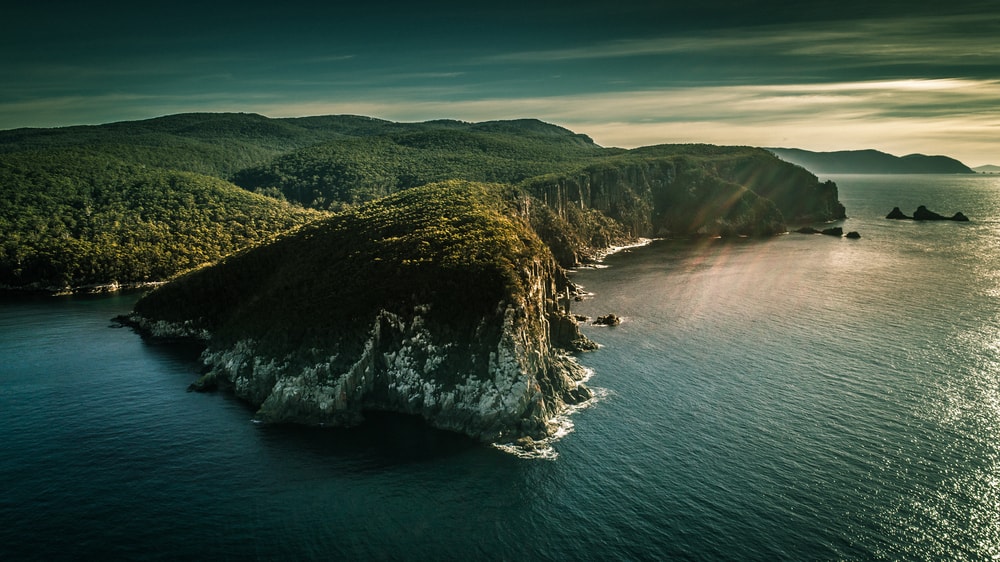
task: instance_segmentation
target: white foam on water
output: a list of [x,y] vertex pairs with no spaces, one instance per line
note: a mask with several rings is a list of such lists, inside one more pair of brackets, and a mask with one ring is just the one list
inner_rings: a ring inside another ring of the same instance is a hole
[[[641,247],[648,245],[654,241],[654,239],[648,238],[638,238],[635,243],[621,246],[611,246],[597,253],[596,260],[599,263],[609,256],[619,252]],[[601,265],[602,269],[603,268],[608,266]]]
[[[533,442],[527,446],[523,446],[512,443],[492,443],[493,447],[506,453],[526,459],[556,460],[559,455],[553,445],[567,435],[573,432],[575,427],[571,417],[575,413],[590,407],[606,398],[611,394],[610,390],[602,388],[590,388],[593,393],[592,398],[582,403],[568,406],[558,415],[549,421],[551,429],[550,436]],[[592,369],[586,369],[587,373],[581,381],[580,384],[592,377],[594,373]]]

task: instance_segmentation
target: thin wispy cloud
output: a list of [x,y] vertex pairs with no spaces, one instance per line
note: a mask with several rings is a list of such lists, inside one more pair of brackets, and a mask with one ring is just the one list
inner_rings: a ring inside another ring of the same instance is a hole
[[[333,113],[354,113],[407,121],[452,118],[475,121],[521,117],[538,117],[590,135],[602,145],[627,147],[674,142],[702,142],[764,146],[797,146],[819,150],[842,150],[864,145],[898,153],[921,152],[943,152],[944,147],[956,145],[958,136],[970,139],[961,146],[976,163],[989,160],[991,152],[975,145],[995,132],[1000,124],[1000,82],[953,79],[856,82],[822,86],[814,84],[706,87],[510,99],[503,98],[440,102],[430,100],[390,99],[329,103],[320,101],[290,105],[260,105],[257,111],[274,116]],[[955,112],[955,107],[979,108],[975,111]],[[924,106],[922,111],[899,110],[911,106]]]
[[[66,11],[74,21],[46,20],[41,7],[22,3],[12,9],[17,18],[0,21],[0,47],[19,56],[0,59],[0,128],[108,122],[190,111],[244,111],[276,116],[352,113],[405,121],[450,118],[472,121],[535,116],[589,134],[603,144],[622,146],[675,142],[801,146],[805,148],[873,148],[949,153],[969,161],[1000,161],[996,132],[1000,74],[1000,10],[991,2],[976,0],[927,5],[899,0],[816,3],[807,6],[710,0],[683,7],[628,0],[615,6],[585,2],[570,10],[552,5],[452,9],[433,13],[425,6],[399,4],[392,11],[361,5],[294,12],[258,7],[231,13],[239,25],[221,26],[232,18],[221,13],[184,24],[186,14],[172,5],[154,18],[136,12],[74,6]],[[49,22],[38,29],[14,24],[15,20]]]
[[970,16],[904,18],[834,22],[825,22],[821,25],[791,24],[704,31],[688,34],[675,32],[662,36],[597,42],[568,48],[501,53],[484,58],[483,63],[553,63],[574,61],[686,55],[746,56],[752,54],[797,57],[823,57],[852,58],[856,64],[869,65],[873,60],[883,64],[919,63],[924,65],[936,61],[961,62],[975,64],[1000,55],[1000,43],[989,39],[1000,34],[1000,16],[987,14]]
[[291,102],[277,94],[226,92],[198,96],[136,95],[82,96],[0,104],[0,119],[17,112],[51,116],[53,120],[85,110],[99,114],[118,112],[138,119],[152,108],[157,115],[183,111],[195,103],[204,111],[249,111],[275,117],[329,114],[358,114],[403,121],[418,121],[447,118],[475,121],[529,117],[540,118],[592,136],[597,142],[609,146],[633,147],[649,144],[693,142],[763,146],[792,146],[820,150],[872,147],[896,153],[943,152],[945,147],[961,145],[973,164],[987,162],[993,157],[984,142],[991,141],[1000,126],[1000,80],[942,79],[846,82],[829,84],[710,86],[552,96],[504,98],[453,99],[465,89],[442,87],[386,88],[377,95],[334,98],[314,97]]

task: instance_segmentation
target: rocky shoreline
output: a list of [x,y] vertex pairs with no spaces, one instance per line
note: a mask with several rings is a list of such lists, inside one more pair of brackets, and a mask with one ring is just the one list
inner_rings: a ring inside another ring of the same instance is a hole
[[148,282],[138,282],[124,283],[112,282],[108,283],[58,287],[54,286],[40,286],[32,285],[15,287],[6,285],[0,285],[0,294],[21,295],[65,296],[78,295],[96,295],[155,288],[166,283],[166,281],[152,281]]
[[322,426],[351,426],[361,422],[365,411],[390,411],[421,416],[435,427],[456,431],[487,442],[523,438],[542,439],[552,434],[551,422],[568,408],[592,399],[592,393],[583,382],[587,373],[568,352],[578,349],[592,349],[597,347],[579,332],[577,321],[550,310],[551,331],[563,330],[573,347],[568,349],[548,345],[547,337],[538,342],[532,335],[538,328],[520,306],[507,305],[502,314],[502,332],[494,347],[477,357],[486,362],[484,376],[469,373],[456,383],[435,376],[440,367],[449,363],[451,354],[476,353],[475,344],[453,342],[443,345],[420,307],[405,315],[381,311],[374,320],[360,354],[346,370],[338,369],[338,354],[315,349],[277,357],[265,351],[266,346],[248,338],[222,348],[212,346],[212,332],[194,321],[176,322],[149,319],[135,313],[115,319],[123,325],[130,326],[144,337],[164,342],[195,341],[207,345],[201,357],[204,374],[190,386],[192,390],[207,391],[225,389],[258,408],[256,419],[268,423],[293,423]]
[[[134,312],[118,320],[148,338],[164,341],[192,340],[205,343],[203,376],[192,386],[194,390],[227,389],[256,408],[258,421],[347,427],[361,422],[366,411],[389,411],[420,416],[434,427],[456,431],[487,442],[548,438],[555,430],[551,421],[571,407],[593,398],[583,381],[587,373],[569,353],[597,347],[579,331],[578,323],[559,302],[573,290],[563,271],[525,223],[493,214],[474,231],[458,237],[447,228],[412,235],[417,243],[441,248],[425,261],[415,262],[410,239],[371,235],[371,247],[345,244],[343,236],[357,237],[362,224],[346,215],[315,226],[275,244],[250,251],[215,267],[196,271],[141,298]],[[435,225],[439,211],[460,226],[488,211],[493,196],[449,186],[426,189],[426,199],[445,203],[445,210],[429,209]],[[365,209],[363,228],[415,233],[426,220],[409,206],[405,215],[398,210],[416,193],[408,193]],[[380,291],[370,286],[384,272],[417,267]],[[469,239],[491,250],[479,259],[469,257]],[[371,304],[353,302],[343,295],[356,291]],[[341,271],[351,271],[357,289],[346,285]],[[305,246],[326,259],[316,260],[300,251]],[[373,211],[383,212],[390,222],[370,218]],[[453,264],[451,243],[463,249]],[[400,254],[388,241],[408,250]],[[327,295],[342,295],[327,305]],[[459,203],[464,196],[472,199],[468,206]],[[338,315],[349,322],[337,325]]]

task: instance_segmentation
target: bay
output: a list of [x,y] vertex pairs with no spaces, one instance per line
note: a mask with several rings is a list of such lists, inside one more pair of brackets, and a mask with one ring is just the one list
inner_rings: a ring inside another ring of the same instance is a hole
[[[985,176],[835,176],[850,218],[837,224],[862,233],[860,240],[793,234],[762,240],[663,241],[608,257],[604,268],[578,270],[572,278],[593,293],[573,311],[594,316],[613,312],[625,318],[620,327],[584,327],[603,349],[580,356],[603,398],[572,416],[573,431],[554,444],[556,460],[526,460],[399,416],[379,415],[352,431],[254,425],[250,408],[228,395],[184,392],[198,373],[197,350],[145,343],[130,331],[111,327],[109,319],[130,309],[137,294],[0,301],[0,556],[4,559],[447,559],[693,559],[697,560],[910,559],[980,559],[1000,556],[1000,249],[1000,178]],[[962,210],[970,223],[891,221],[882,218],[895,205],[909,214],[921,203],[946,216]]]

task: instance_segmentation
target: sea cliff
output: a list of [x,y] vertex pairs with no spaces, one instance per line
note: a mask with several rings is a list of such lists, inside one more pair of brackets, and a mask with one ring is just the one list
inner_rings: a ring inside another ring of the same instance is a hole
[[544,204],[534,213],[533,224],[562,264],[570,268],[609,246],[626,244],[638,238],[704,236],[765,236],[786,232],[788,223],[800,224],[845,219],[845,209],[838,199],[837,185],[832,182],[821,182],[810,172],[782,161],[762,149],[700,145],[664,145],[636,149],[625,155],[587,166],[572,172],[534,177],[522,183],[524,189]]
[[569,282],[513,202],[508,188],[456,181],[411,189],[307,227],[276,242],[229,258],[217,266],[193,272],[148,294],[124,321],[151,338],[199,338],[208,345],[202,357],[207,372],[195,386],[209,388],[220,384],[256,407],[259,420],[323,425],[358,424],[366,411],[383,410],[419,415],[433,425],[488,441],[546,437],[551,420],[568,405],[587,400],[592,395],[582,382],[584,371],[558,346],[585,341],[557,302]]

